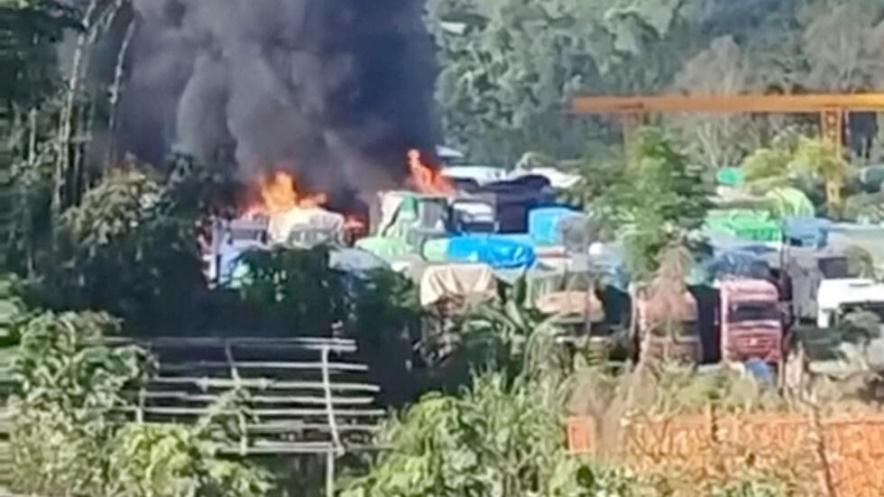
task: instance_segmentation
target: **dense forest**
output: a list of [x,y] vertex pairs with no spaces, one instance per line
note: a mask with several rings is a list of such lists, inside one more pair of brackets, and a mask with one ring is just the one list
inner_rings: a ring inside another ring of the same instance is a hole
[[[513,0],[473,1],[430,0],[426,20],[439,48],[441,67],[435,93],[448,138],[486,160],[512,164],[527,147],[560,158],[574,158],[586,152],[589,145],[610,143],[612,130],[602,123],[566,116],[566,98],[578,92],[597,94],[655,94],[663,92],[729,93],[754,92],[864,91],[877,89],[882,74],[876,50],[882,44],[881,4],[875,1],[757,0],[738,2],[707,0],[554,1],[538,3]],[[707,120],[678,122],[703,147],[699,152],[713,166],[735,165],[758,139],[741,120]]]

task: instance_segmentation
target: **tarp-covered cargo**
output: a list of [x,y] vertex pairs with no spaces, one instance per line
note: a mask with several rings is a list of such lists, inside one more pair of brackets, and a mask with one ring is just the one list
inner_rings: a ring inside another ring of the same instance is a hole
[[703,230],[712,233],[724,233],[732,235],[742,240],[762,242],[779,242],[782,238],[781,224],[779,220],[772,218],[769,212],[760,210],[736,209],[727,210],[713,210],[708,213]]
[[430,233],[444,233],[447,227],[448,219],[448,199],[444,197],[417,194],[412,192],[391,191],[380,194],[380,208],[378,228],[378,235],[385,237],[407,240],[422,237],[413,235],[417,232]]
[[810,217],[788,217],[783,220],[784,228],[784,235],[789,244],[800,247],[812,247],[821,248],[825,246],[828,241],[828,235],[831,222],[825,219]]
[[449,261],[458,262],[483,263],[495,269],[528,268],[534,265],[536,261],[536,254],[533,248],[529,245],[493,235],[473,235],[453,237],[449,240],[446,257]]
[[526,176],[514,180],[497,182],[485,185],[475,192],[474,196],[494,206],[499,232],[504,233],[528,233],[528,212],[537,207],[547,206],[555,203],[555,194],[548,179],[538,176]]
[[542,207],[533,209],[529,212],[528,223],[528,233],[537,244],[544,245],[561,245],[563,242],[562,226],[565,221],[573,219],[578,220],[573,222],[586,222],[586,216],[570,208],[564,207]]
[[437,239],[430,240],[423,244],[421,255],[422,255],[424,259],[430,262],[438,263],[445,262],[447,258],[448,247],[450,242],[450,238],[439,238]]
[[723,167],[716,174],[716,181],[718,184],[730,187],[741,187],[745,182],[745,173],[742,169],[734,167]]
[[268,227],[269,243],[276,244],[314,245],[330,242],[334,243],[341,242],[344,234],[345,220],[343,215],[317,207],[298,207],[284,213],[271,215]]
[[482,264],[446,264],[442,265],[430,266],[424,270],[420,284],[420,300],[422,306],[429,306],[447,298],[493,298],[496,292],[497,286],[493,271],[489,266]]

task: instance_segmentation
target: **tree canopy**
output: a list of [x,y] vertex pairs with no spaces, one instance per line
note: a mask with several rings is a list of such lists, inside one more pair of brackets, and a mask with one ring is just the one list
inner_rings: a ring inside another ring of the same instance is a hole
[[[654,93],[664,91],[723,92],[764,91],[849,91],[877,89],[881,78],[881,65],[876,54],[882,38],[882,5],[872,0],[757,0],[737,2],[722,0],[550,0],[536,3],[519,0],[429,0],[427,22],[438,45],[441,68],[436,91],[447,139],[485,160],[512,163],[526,148],[568,159],[583,153],[587,140],[611,135],[602,121],[576,120],[563,112],[569,97],[581,91],[603,94]],[[741,155],[721,143],[722,129],[710,129],[708,124],[689,129],[691,138],[698,137],[708,161],[716,165],[734,165]],[[716,121],[727,133],[740,133],[745,122]]]

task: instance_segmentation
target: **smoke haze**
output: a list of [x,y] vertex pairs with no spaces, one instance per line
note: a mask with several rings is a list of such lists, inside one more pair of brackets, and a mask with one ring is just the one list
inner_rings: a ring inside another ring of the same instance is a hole
[[436,142],[431,101],[434,74],[433,49],[421,19],[422,0],[133,0],[138,23],[131,49],[130,73],[121,107],[120,138],[126,149],[151,162],[160,164],[173,149],[212,161],[225,153],[235,159],[243,173],[251,176],[281,164],[295,170],[299,178],[313,188],[334,189],[353,187],[364,190],[400,181],[405,172],[405,151],[416,147],[431,153]]

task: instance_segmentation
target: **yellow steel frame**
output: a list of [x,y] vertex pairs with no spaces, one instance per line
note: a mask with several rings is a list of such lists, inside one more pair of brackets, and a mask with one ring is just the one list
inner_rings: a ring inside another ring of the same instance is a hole
[[761,95],[757,94],[729,95],[686,95],[680,94],[653,96],[578,96],[572,100],[570,108],[571,113],[582,115],[595,114],[617,114],[629,116],[626,121],[635,122],[635,116],[656,113],[815,113],[820,115],[821,128],[823,137],[838,148],[841,143],[840,135],[844,112],[884,112],[884,93],[865,93],[859,94]]
[[[712,95],[704,94],[692,95],[678,94],[653,96],[578,96],[571,101],[570,113],[581,115],[600,114],[616,114],[622,117],[626,150],[629,151],[635,125],[650,113],[777,113],[781,114],[814,113],[820,116],[821,136],[840,153],[842,145],[841,132],[846,112],[884,112],[884,93],[865,93],[861,94],[825,94],[779,95],[746,94],[736,95]],[[840,200],[840,185],[830,185],[826,186],[830,202],[837,204]]]

